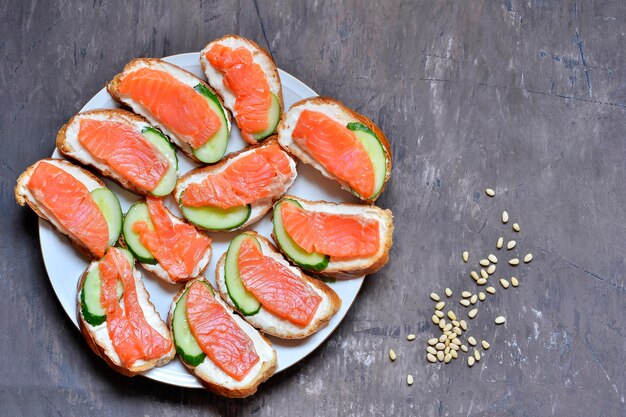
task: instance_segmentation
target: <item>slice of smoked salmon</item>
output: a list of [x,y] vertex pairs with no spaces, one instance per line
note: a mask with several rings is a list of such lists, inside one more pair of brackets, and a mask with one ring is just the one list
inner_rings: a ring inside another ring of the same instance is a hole
[[[147,322],[139,302],[132,268],[125,255],[119,249],[112,247],[99,264],[101,276],[101,299],[107,315],[107,329],[115,350],[123,364],[127,366],[132,365],[138,359],[149,361],[162,357],[172,349],[172,342],[164,337]],[[123,308],[119,304],[116,289],[118,279],[123,283]]]
[[232,48],[216,43],[206,54],[206,58],[213,67],[223,73],[225,86],[231,90],[235,96],[235,102],[234,106],[237,123],[245,140],[253,144],[257,142],[252,135],[267,130],[269,123],[269,112],[271,105],[271,93],[267,77],[260,65],[253,62],[252,53],[245,47]]
[[207,176],[201,183],[192,183],[184,191],[181,198],[183,206],[194,207],[207,206],[223,208],[228,208],[245,205],[275,194],[278,189],[283,188],[286,183],[293,175],[290,159],[277,143],[273,141],[270,145],[260,147],[236,160],[221,172]]
[[281,204],[280,213],[283,225],[288,234],[301,248],[310,253],[315,251],[336,258],[343,258],[366,257],[375,255],[380,247],[380,240],[379,225],[376,220],[364,218],[363,216],[314,212],[307,211],[286,200]]
[[255,243],[252,237],[242,242],[239,253],[238,264],[241,279],[245,288],[253,294],[265,308],[280,317],[300,326],[305,326],[310,323],[322,299],[314,290],[288,268],[271,257],[264,256],[261,250]]
[[118,87],[120,93],[129,97],[142,105],[150,111],[158,121],[182,140],[196,149],[205,144],[220,128],[222,122],[220,118],[210,107],[205,98],[188,85],[183,83],[167,72],[150,68],[142,68],[130,73],[122,79]]
[[169,163],[160,153],[155,151],[150,144],[138,130],[124,123],[107,120],[99,120],[83,118],[80,122],[78,137],[79,141],[95,157],[103,161],[119,174],[139,188],[148,192],[154,189],[168,170]]
[[108,245],[109,237],[108,225],[103,214],[93,199],[87,187],[72,175],[55,165],[45,162],[40,162],[35,168],[30,178],[27,186],[37,201],[45,207],[47,211],[46,215],[50,215],[88,249],[99,258],[103,256]]
[[357,193],[361,196],[367,198],[371,197],[375,188],[375,176],[373,164],[364,147],[354,133],[324,113],[303,109],[291,136],[297,144],[306,150],[308,154],[320,163],[327,171],[348,184]]
[[186,313],[190,330],[204,353],[221,369],[236,380],[241,381],[260,359],[255,349],[253,341],[237,324],[222,305],[216,300],[207,286],[200,282],[195,282],[189,287],[186,302]]
[[191,225],[184,223],[174,223],[160,198],[149,196],[146,199],[150,218],[155,230],[151,230],[145,221],[138,221],[133,226],[133,231],[139,234],[139,239],[143,246],[147,248],[171,277],[175,281],[189,277],[196,265],[202,258],[211,244],[211,239],[204,234],[200,233]]

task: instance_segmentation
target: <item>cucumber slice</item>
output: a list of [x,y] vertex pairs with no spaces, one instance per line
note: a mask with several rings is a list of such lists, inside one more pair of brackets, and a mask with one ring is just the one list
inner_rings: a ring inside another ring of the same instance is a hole
[[[101,306],[101,278],[99,268],[97,264],[87,275],[84,281],[80,296],[81,302],[81,313],[86,322],[93,326],[98,326],[106,321],[105,309]],[[122,282],[118,280],[117,283],[117,291],[118,299],[121,299],[123,295],[123,286]],[[124,251],[126,256],[130,255],[125,251]]]
[[155,265],[157,261],[148,249],[141,243],[139,234],[133,231],[133,225],[139,221],[145,221],[150,229],[154,231],[154,227],[151,221],[147,205],[145,202],[141,201],[132,205],[124,217],[122,230],[125,242],[132,253],[141,263]]
[[210,230],[230,230],[238,227],[242,225],[249,219],[251,212],[251,205],[233,207],[228,209],[223,209],[216,207],[187,207],[181,205],[181,210],[186,219],[195,225]]
[[158,130],[152,127],[145,127],[141,132],[144,136],[167,160],[169,164],[169,168],[159,183],[150,193],[156,196],[164,196],[170,194],[173,190],[176,184],[177,178],[178,159],[174,148],[166,137]]
[[119,200],[116,195],[107,188],[99,188],[92,191],[91,195],[103,214],[107,223],[109,232],[109,240],[108,245],[111,246],[117,241],[121,232],[122,220],[122,212]]
[[245,316],[250,316],[256,314],[260,310],[261,304],[244,286],[241,280],[238,265],[240,246],[246,239],[251,238],[258,247],[261,248],[257,239],[246,233],[242,233],[233,239],[230,244],[226,256],[224,270],[226,288],[229,296],[236,308]]
[[280,210],[282,205],[286,203],[295,205],[301,208],[301,205],[296,200],[288,199],[284,199],[275,205],[273,219],[274,233],[278,244],[282,250],[292,262],[304,269],[311,271],[321,271],[325,269],[329,262],[329,256],[316,252],[309,253],[298,245],[289,235],[285,229],[282,222],[282,218]]
[[278,123],[280,119],[281,112],[280,103],[278,97],[273,93],[271,93],[271,104],[268,116],[268,128],[263,131],[252,135],[258,142],[266,138],[275,132]]
[[373,199],[377,198],[381,191],[384,184],[387,172],[387,154],[382,144],[374,132],[363,124],[356,122],[348,123],[347,128],[355,133],[356,137],[358,138],[368,154],[372,162],[375,176],[375,185],[373,194],[370,196],[359,196],[368,199]]
[[198,84],[193,88],[206,99],[210,107],[220,118],[222,123],[220,128],[207,142],[197,149],[192,149],[193,154],[201,161],[207,163],[214,163],[220,160],[225,153],[227,148],[230,128],[225,111],[217,97],[203,84]]
[[[180,357],[188,364],[195,367],[201,364],[205,360],[206,354],[202,350],[190,330],[186,314],[186,305],[188,288],[177,301],[172,318],[172,331],[176,350]],[[203,282],[210,290],[214,296],[214,293],[211,287],[205,282]],[[191,285],[197,285],[195,283]]]

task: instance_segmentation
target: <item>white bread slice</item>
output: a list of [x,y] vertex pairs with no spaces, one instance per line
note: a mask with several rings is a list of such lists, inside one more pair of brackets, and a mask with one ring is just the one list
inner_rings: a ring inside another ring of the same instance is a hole
[[[377,253],[373,256],[365,258],[342,259],[336,260],[331,257],[327,267],[322,271],[315,271],[315,274],[340,279],[352,278],[376,272],[386,264],[389,258],[389,251],[392,245],[393,227],[393,213],[388,209],[384,210],[378,207],[358,204],[339,203],[335,203],[323,201],[310,201],[296,196],[286,195],[282,199],[290,199],[298,201],[302,208],[308,211],[336,214],[357,215],[369,219],[373,219],[379,222],[379,229],[381,245]],[[272,237],[277,243],[278,241],[273,231]]]
[[[201,258],[196,264],[192,272],[188,278],[175,280],[169,274],[158,262],[155,264],[151,264],[139,262],[143,268],[152,273],[165,282],[172,284],[180,284],[195,278],[202,274],[206,269],[210,261],[212,254],[212,247],[210,243],[209,246]],[[166,207],[167,214],[174,224],[189,224],[177,216],[176,216]],[[122,233],[120,236],[120,244],[125,247],[127,246]],[[205,233],[197,230],[197,233],[206,235]]]
[[271,92],[278,97],[282,114],[284,108],[282,87],[277,67],[271,55],[256,43],[246,38],[231,34],[215,40],[206,45],[204,49],[200,52],[200,63],[209,83],[217,92],[221,97],[225,106],[236,118],[237,114],[234,104],[236,98],[232,91],[224,85],[224,78],[223,73],[211,66],[205,54],[215,45],[219,44],[233,49],[243,47],[249,50],[253,56],[253,62],[259,65],[266,75]]
[[187,283],[173,299],[168,316],[168,323],[173,335],[172,320],[176,304],[186,290],[197,281],[204,281],[214,290],[215,298],[224,308],[237,324],[253,341],[259,360],[242,380],[238,381],[227,374],[222,370],[207,356],[201,364],[195,367],[188,364],[181,359],[182,363],[203,383],[207,389],[220,395],[231,398],[243,398],[255,393],[259,385],[273,375],[277,366],[277,356],[270,341],[239,316],[220,298],[219,294],[203,276]]
[[18,178],[14,191],[16,202],[22,206],[26,204],[40,217],[50,223],[57,231],[66,236],[75,247],[82,253],[90,259],[98,258],[85,246],[68,230],[59,223],[55,219],[47,209],[38,202],[27,187],[30,178],[38,164],[42,162],[46,162],[54,165],[62,169],[73,176],[87,187],[90,192],[96,189],[105,187],[104,183],[92,173],[65,160],[52,158],[47,158],[39,161],[28,167]]
[[[122,109],[98,109],[77,114],[70,119],[60,130],[57,135],[56,143],[59,150],[65,157],[76,161],[81,164],[91,167],[101,175],[110,178],[124,188],[139,195],[147,195],[147,191],[134,185],[134,184],[103,161],[98,159],[87,150],[78,139],[78,135],[80,128],[80,120],[87,119],[92,119],[102,121],[113,121],[126,124],[140,132],[146,127],[151,127],[147,120],[140,116]],[[168,160],[169,165],[177,166],[177,160]]]
[[[197,168],[188,172],[179,178],[173,193],[175,199],[178,203],[183,192],[191,183],[201,183],[208,175],[220,173],[236,160],[255,151],[257,149],[275,144],[275,137],[271,137],[260,144],[255,146],[245,148],[237,152],[228,155],[218,163],[214,165]],[[288,159],[292,171],[292,175],[287,182],[272,195],[257,201],[251,203],[251,212],[250,216],[246,222],[240,226],[229,231],[239,230],[246,227],[256,222],[264,216],[272,207],[273,203],[285,193],[297,178],[296,163],[285,151],[285,155]]]
[[172,337],[168,327],[160,316],[155,307],[150,300],[150,296],[143,283],[142,276],[138,269],[133,266],[133,274],[135,281],[137,296],[138,300],[147,322],[152,327],[160,334],[172,342],[172,349],[161,357],[150,361],[138,360],[131,367],[126,367],[121,364],[119,357],[114,348],[108,333],[106,321],[98,326],[93,326],[86,322],[82,314],[81,301],[81,293],[84,282],[88,273],[93,269],[98,267],[99,261],[94,261],[88,267],[79,280],[78,284],[77,301],[77,316],[80,329],[85,339],[92,350],[99,356],[104,359],[109,366],[120,373],[129,376],[133,376],[137,374],[159,366],[163,366],[172,360],[176,352]]
[[370,204],[374,202],[384,189],[391,173],[392,161],[392,155],[390,145],[387,138],[384,134],[370,119],[351,110],[338,101],[334,99],[326,97],[313,97],[298,102],[292,105],[290,109],[282,115],[277,130],[279,144],[287,149],[303,162],[312,166],[319,171],[325,176],[338,182],[346,190],[350,192],[351,188],[346,182],[339,179],[325,168],[313,157],[293,140],[292,135],[302,111],[306,109],[323,113],[332,118],[344,126],[351,122],[360,122],[374,132],[383,146],[387,157],[387,163],[386,176],[381,190],[377,197],[373,199],[368,199],[359,197],[363,201]]
[[[124,78],[129,74],[141,68],[150,68],[163,71],[169,73],[181,82],[192,88],[201,83],[219,98],[219,94],[204,81],[187,71],[175,65],[156,58],[137,58],[132,60],[124,67],[123,71],[115,76],[111,82],[107,83],[106,87],[108,91],[114,99],[128,106],[135,112],[146,118],[151,124],[158,127],[183,153],[196,162],[201,163],[193,153],[190,145],[178,137],[166,126],[160,123],[148,109],[128,96],[120,93],[119,89],[119,85]],[[231,116],[229,112],[225,110],[229,132],[231,128]]]
[[[261,306],[259,312],[253,315],[244,317],[249,323],[263,332],[282,339],[302,339],[311,335],[327,325],[333,315],[337,313],[341,306],[341,300],[335,291],[322,281],[308,276],[297,267],[291,265],[280,253],[274,245],[266,238],[253,231],[245,232],[255,237],[261,245],[263,254],[270,257],[291,270],[295,274],[300,276],[322,299],[313,318],[307,326],[300,326],[277,316]],[[215,279],[222,298],[232,307],[236,308],[228,293],[225,281],[225,265],[226,253],[224,253],[217,263]]]

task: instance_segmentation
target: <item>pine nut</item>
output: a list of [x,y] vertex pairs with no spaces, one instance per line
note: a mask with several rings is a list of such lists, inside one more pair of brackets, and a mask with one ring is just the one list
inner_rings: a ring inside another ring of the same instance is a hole
[[503,211],[502,214],[502,219],[501,217],[502,223],[506,224],[508,222],[509,218],[508,212],[507,211]]
[[471,367],[474,365],[475,361],[474,357],[470,356],[469,358],[468,356],[467,363],[470,368]]
[[492,275],[496,270],[496,266],[495,264],[491,264],[487,269],[487,273],[488,275]]
[[448,316],[450,320],[456,321],[456,316],[454,312],[452,311],[448,311],[447,316]]
[[433,338],[429,339],[427,343],[432,346],[436,345],[438,343],[438,339],[436,338]]
[[520,227],[518,223],[514,223],[512,226],[513,230],[516,232],[520,232]]
[[480,361],[481,357],[481,355],[479,351],[475,347],[474,352],[474,357],[477,362]]
[[439,326],[443,331],[443,327],[444,328],[446,324],[445,319],[441,319],[439,322]]
[[407,336],[407,340],[410,341],[414,340],[416,337],[416,335],[414,334],[410,334]]
[[441,319],[442,318],[444,317],[444,313],[440,310],[436,310],[435,313],[436,316]]
[[515,277],[511,277],[510,281],[512,286],[515,287],[517,287],[519,284],[519,282],[517,278]]
[[428,361],[432,363],[436,363],[437,361],[437,359],[435,355],[431,353],[428,353],[427,358]]
[[504,316],[497,316],[495,320],[495,324],[501,325],[499,324],[504,324],[506,320]]
[[478,299],[478,296],[475,294],[470,298],[470,302],[473,306],[474,303],[475,305]]
[[440,320],[436,315],[433,315],[431,318],[432,322],[435,324],[439,324]]
[[431,346],[428,346],[426,350],[427,350],[427,352],[431,354],[436,355],[436,349]]
[[444,360],[445,363],[449,363],[451,361],[452,357],[453,356],[449,353],[445,355]]
[[444,343],[447,339],[447,336],[443,334],[439,337],[438,342]]
[[516,245],[516,241],[514,240],[509,240],[511,241],[507,242],[507,248],[508,250],[512,250]]
[[504,241],[503,237],[499,237],[497,241],[496,246],[497,249],[501,249],[503,246]]
[[496,288],[492,286],[490,286],[485,289],[488,293],[493,294],[497,293],[496,292]]
[[414,382],[414,379],[412,375],[408,374],[410,375],[407,375],[407,383],[410,387]]
[[487,282],[488,281],[484,278],[480,278],[480,279],[476,281],[477,285],[485,285]]
[[452,296],[452,294],[453,294],[451,289],[450,288],[446,288],[445,290],[445,294],[448,298]]
[[462,258],[465,263],[467,263],[469,259],[469,253],[468,251],[464,251],[462,255]]
[[488,261],[490,260],[485,259],[481,259],[479,262],[480,265],[483,266],[488,266],[490,262]]
[[453,326],[455,327],[459,327],[460,325],[460,324],[456,319],[452,321]]
[[465,331],[467,330],[467,322],[465,320],[461,320],[460,323],[461,328]]
[[485,191],[486,194],[490,197],[494,197],[495,195],[495,191],[493,189],[489,188],[488,187]]
[[430,298],[434,301],[436,302],[440,301],[440,297],[435,293],[434,292],[430,294]]
[[459,328],[457,327],[453,329],[453,333],[454,333],[458,336],[460,336],[462,334],[462,330]]
[[502,278],[501,277],[499,281],[501,285],[504,289],[507,289],[509,287],[509,283],[506,279]]
[[436,310],[442,310],[445,306],[445,302],[442,301],[438,302],[435,306]]
[[468,307],[470,305],[470,301],[467,299],[463,299],[459,301],[461,305],[465,306],[463,307]]
[[446,331],[451,331],[452,327],[452,325],[453,324],[450,323],[446,324],[443,330]]
[[439,351],[440,351],[444,350],[446,346],[445,345],[445,344],[440,342],[435,345],[435,348]]
[[464,352],[468,352],[468,349],[466,345],[462,344],[460,347],[460,349]]
[[487,279],[489,275],[485,269],[481,269],[480,272],[481,277],[485,279]]
[[452,358],[457,359],[458,357],[458,352],[457,354],[458,347],[458,345],[456,350],[453,350],[449,353],[451,353]]
[[525,254],[524,260],[523,258],[524,263],[528,263],[532,261],[533,257],[534,256],[530,253],[529,252],[526,256]]
[[467,298],[471,297],[472,293],[468,291],[463,291],[461,294],[461,295],[463,298]]
[[498,261],[497,257],[495,255],[491,254],[489,254],[488,257],[488,259],[491,263],[496,264]]
[[461,342],[459,338],[458,337],[454,337],[456,338],[452,339],[451,343],[455,345],[460,346],[461,344]]
[[486,298],[486,297],[485,293],[481,291],[480,293],[479,291],[478,297],[480,301],[484,301]]
[[470,345],[475,346],[477,343],[476,339],[472,336],[470,336],[467,340],[467,341]]
[[397,356],[394,350],[392,349],[390,349],[389,352],[389,357],[391,361],[395,361]]
[[478,274],[474,271],[471,271],[470,274],[471,276],[475,281],[479,279],[479,278]]
[[517,266],[519,264],[519,260],[518,258],[514,258],[509,260],[509,264],[513,266]]
[[482,347],[486,350],[490,348],[490,344],[487,341],[483,340],[481,342]]
[[470,310],[468,314],[468,315],[472,320],[477,314],[478,310],[476,308],[471,310]]
[[444,352],[440,350],[441,351],[438,351],[436,356],[437,356],[438,361],[443,361],[444,357]]

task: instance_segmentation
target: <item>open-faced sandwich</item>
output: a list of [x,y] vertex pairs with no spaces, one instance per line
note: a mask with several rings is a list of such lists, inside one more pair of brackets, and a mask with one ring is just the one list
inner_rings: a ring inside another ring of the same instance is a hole
[[373,203],[381,193],[391,173],[391,150],[387,138],[371,120],[349,109],[336,100],[322,97],[314,97],[297,102],[283,115],[278,127],[278,139],[280,144],[304,162],[311,165],[327,177],[338,181],[344,189],[348,190],[364,202]]
[[219,161],[226,151],[231,126],[229,113],[224,108],[220,98],[208,84],[182,68],[159,59],[147,58],[138,58],[128,63],[122,72],[107,84],[107,90],[115,99],[131,108],[163,131],[181,151],[197,162],[212,163]]
[[77,311],[80,328],[88,344],[94,352],[103,358],[112,368],[121,373],[130,376],[167,363],[175,356],[175,348],[168,328],[150,301],[148,293],[143,284],[141,274],[134,266],[134,258],[128,250],[111,247],[101,260],[92,262],[79,280],[77,300]]
[[283,109],[282,88],[277,68],[270,54],[253,41],[236,35],[227,35],[208,44],[200,53],[200,62],[209,83],[221,97],[226,108],[230,110],[234,116],[243,138],[249,143],[254,144],[274,134]]
[[137,194],[163,196],[171,193],[176,183],[178,162],[175,150],[167,139],[159,130],[154,128],[142,117],[121,109],[102,109],[80,113],[74,116],[60,130],[57,136],[57,147],[63,155],[95,169],[102,175],[109,177],[128,190]]
[[276,352],[272,347],[271,342],[235,313],[227,306],[207,280],[201,277],[189,282],[175,297],[171,306],[168,319],[179,356],[184,365],[210,390],[226,397],[239,398],[248,396],[256,392],[258,386],[273,374],[277,366]]
[[372,206],[342,203],[332,203],[321,201],[315,202],[292,196],[286,196],[275,204],[273,214],[274,229],[272,236],[280,249],[293,263],[308,271],[335,278],[349,278],[374,273],[387,263],[392,242],[393,226],[393,217],[391,211]]
[[165,206],[162,199],[150,196],[145,199],[133,204],[125,215],[122,229],[124,242],[146,270],[151,271],[161,279],[170,283],[185,282],[198,276],[206,269],[211,257],[211,239],[205,234],[171,213]]
[[297,175],[295,162],[272,138],[261,144],[229,155],[218,164],[195,169],[180,177],[174,191],[174,197],[179,204],[185,218],[195,225],[208,230],[234,230],[245,227],[255,222],[271,209],[273,202],[282,196],[293,183]]
[[332,316],[338,311],[341,305],[341,299],[329,286],[317,279],[305,275],[300,269],[289,264],[267,239],[255,232],[250,231],[241,234],[232,240],[227,251],[219,260],[216,269],[216,282],[224,300],[237,309],[249,323],[263,332],[283,339],[299,339],[307,337],[327,325]]
[[119,201],[115,194],[108,189],[103,182],[91,173],[67,161],[49,158],[40,160],[26,169],[19,177],[15,189],[15,199],[21,206],[28,204],[36,214],[48,222],[61,233],[67,236],[80,251],[91,259],[100,259],[105,253],[106,249],[115,243],[120,235],[122,222],[122,213]]

